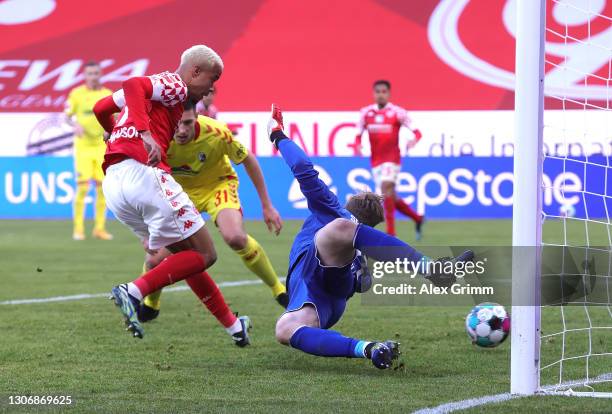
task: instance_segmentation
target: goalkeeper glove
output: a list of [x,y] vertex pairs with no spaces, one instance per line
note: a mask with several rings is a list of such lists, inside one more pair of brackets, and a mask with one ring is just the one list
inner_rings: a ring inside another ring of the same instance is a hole
[[447,257],[440,258],[430,263],[427,270],[428,272],[424,277],[437,287],[450,287],[456,282],[457,278],[454,273],[457,263],[473,262],[474,258],[474,254],[472,250],[467,250],[455,258]]

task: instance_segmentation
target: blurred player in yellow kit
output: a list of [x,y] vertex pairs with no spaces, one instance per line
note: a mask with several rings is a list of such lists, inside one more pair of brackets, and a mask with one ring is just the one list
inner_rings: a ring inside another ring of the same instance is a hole
[[[195,107],[186,103],[184,112],[168,152],[168,162],[172,169],[172,175],[181,185],[199,211],[208,213],[220,232],[227,245],[235,251],[248,269],[256,275],[270,288],[275,299],[281,306],[286,307],[288,302],[285,286],[279,280],[266,253],[256,240],[246,233],[243,224],[242,209],[238,194],[238,177],[231,163],[243,164],[256,190],[262,205],[264,220],[269,230],[278,235],[282,227],[282,222],[268,195],[262,172],[255,156],[249,152],[240,142],[234,139],[226,124],[211,118],[197,115]],[[146,297],[138,313],[139,319],[144,322],[154,319],[159,315],[161,290]],[[170,254],[168,250],[162,249],[153,255],[147,254],[144,272],[154,267]]]
[[98,122],[92,110],[97,101],[111,94],[111,90],[104,87],[100,84],[101,68],[97,62],[89,62],[85,65],[84,72],[85,84],[75,88],[70,92],[67,100],[65,113],[69,124],[74,127],[74,155],[77,185],[73,213],[74,226],[73,231],[73,240],[85,240],[84,216],[85,212],[85,199],[89,190],[91,181],[95,181],[96,191],[93,237],[109,241],[113,237],[105,229],[106,206],[101,184],[103,180],[102,164],[106,146],[103,140],[103,129]]

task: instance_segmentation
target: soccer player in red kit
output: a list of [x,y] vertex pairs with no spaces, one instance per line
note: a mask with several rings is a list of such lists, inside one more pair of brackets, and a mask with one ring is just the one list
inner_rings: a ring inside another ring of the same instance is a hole
[[407,216],[414,220],[416,227],[416,237],[418,241],[421,237],[421,231],[424,217],[418,214],[396,194],[395,187],[398,174],[401,169],[401,161],[399,145],[399,130],[403,126],[411,130],[415,137],[407,148],[411,148],[420,140],[422,135],[418,129],[414,128],[406,110],[390,102],[390,82],[386,80],[377,80],[373,85],[375,103],[361,109],[355,145],[356,155],[361,155],[361,139],[363,132],[367,129],[371,148],[371,161],[372,171],[376,187],[380,188],[384,198],[386,232],[390,235],[396,236],[394,215],[396,209]]
[[[111,294],[124,316],[128,330],[141,339],[144,333],[136,312],[144,297],[168,285],[184,280],[225,328],[239,347],[249,344],[248,331],[251,322],[245,317],[239,319],[231,312],[217,286],[205,270],[216,261],[216,252],[211,238],[198,211],[182,188],[171,176],[166,153],[183,111],[183,104],[186,100],[197,101],[209,92],[223,72],[223,62],[216,52],[204,45],[196,45],[183,52],[179,67],[175,73],[166,72],[151,76],[131,78],[122,83],[124,88],[95,104],[94,112],[99,122],[109,134],[103,166],[105,174],[103,188],[108,207],[120,221],[130,228],[151,252],[164,247],[173,253],[156,267],[133,281],[113,288]],[[113,115],[120,111],[116,121]]]

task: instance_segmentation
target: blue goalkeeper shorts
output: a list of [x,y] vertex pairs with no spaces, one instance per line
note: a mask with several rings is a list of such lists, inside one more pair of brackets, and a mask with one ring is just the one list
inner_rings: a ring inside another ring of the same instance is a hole
[[347,301],[355,291],[355,278],[351,270],[351,263],[341,267],[322,266],[318,258],[314,241],[289,267],[290,271],[287,277],[287,287],[289,298],[289,302],[286,312],[292,312],[300,309],[306,304],[311,304],[316,308],[321,328],[326,329],[330,328],[338,322],[345,310]]

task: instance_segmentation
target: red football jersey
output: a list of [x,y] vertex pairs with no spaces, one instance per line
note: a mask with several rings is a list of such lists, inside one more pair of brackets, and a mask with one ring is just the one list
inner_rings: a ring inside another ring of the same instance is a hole
[[368,131],[371,150],[371,162],[372,168],[385,162],[392,162],[400,165],[399,133],[400,127],[404,126],[411,129],[411,121],[405,109],[391,103],[387,103],[383,108],[379,108],[377,104],[372,104],[361,109],[360,118],[358,125],[359,134],[362,134],[364,130]]
[[[187,98],[187,86],[176,73],[165,72],[160,74],[144,77],[137,77],[129,79],[123,83],[123,89],[116,92],[110,97],[105,98],[97,103],[94,110],[98,119],[107,132],[111,133],[107,147],[102,167],[104,171],[111,165],[128,158],[134,159],[144,164],[148,163],[148,154],[138,131],[148,130],[161,148],[162,152],[161,160],[157,167],[170,172],[166,156],[167,151],[183,112],[183,103]],[[115,125],[112,114],[119,110],[121,111]]]

